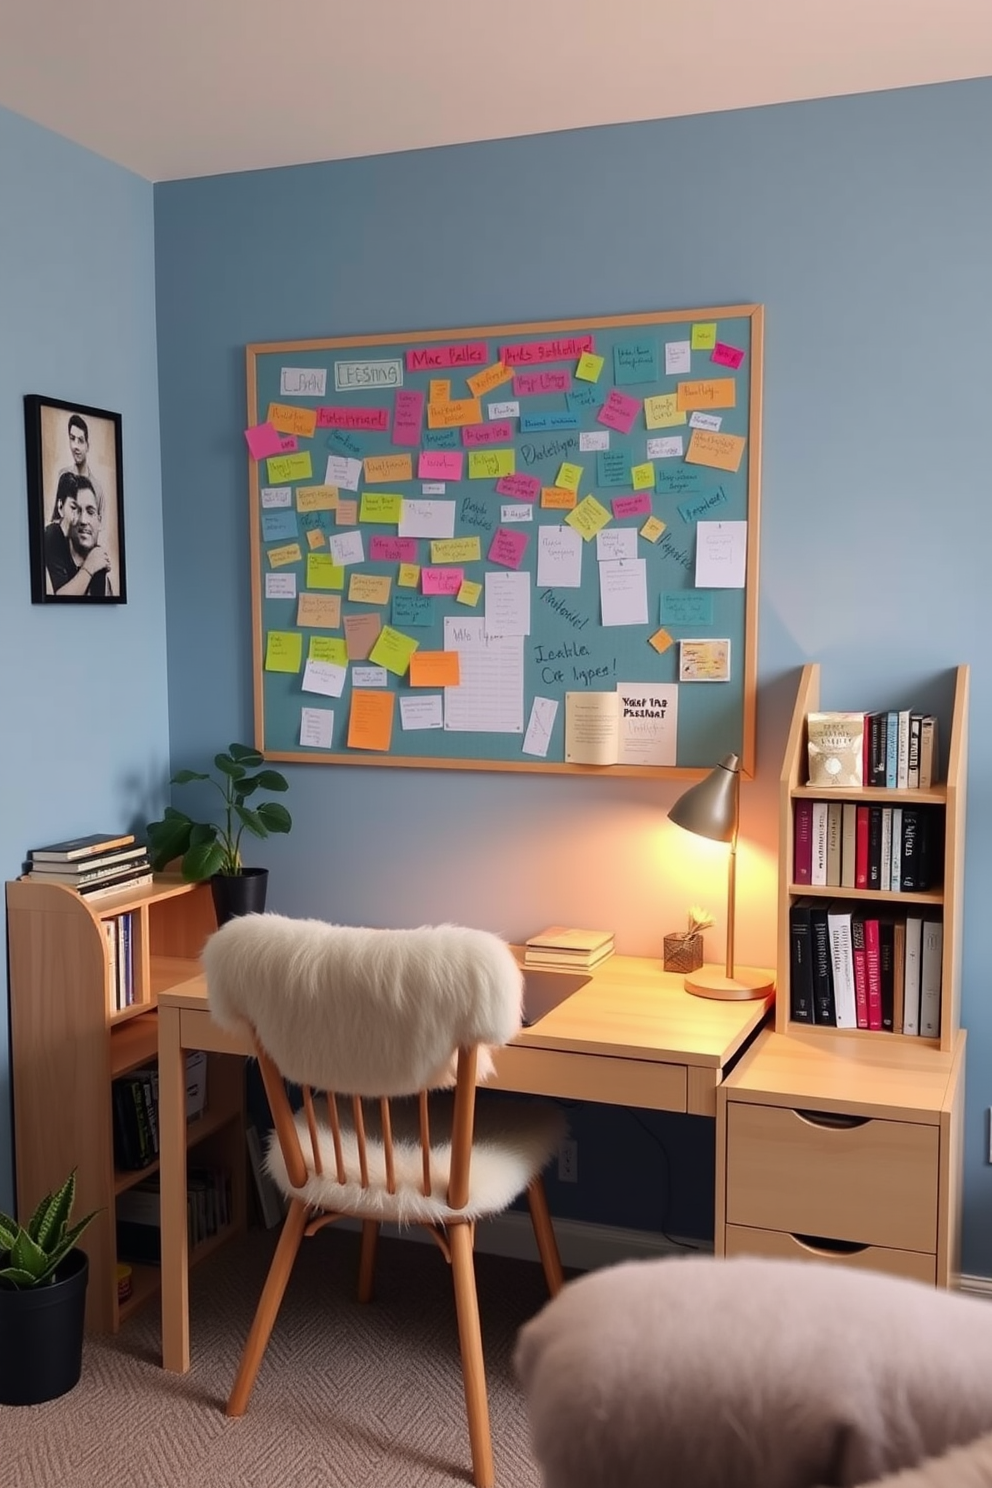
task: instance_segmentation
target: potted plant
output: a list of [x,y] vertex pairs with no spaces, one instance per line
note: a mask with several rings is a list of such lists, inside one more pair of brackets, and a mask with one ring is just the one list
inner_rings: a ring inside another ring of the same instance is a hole
[[293,822],[285,806],[275,802],[246,803],[259,791],[285,792],[289,784],[281,773],[269,767],[259,769],[265,762],[262,754],[250,746],[233,742],[227,751],[213,757],[217,775],[184,769],[171,776],[173,786],[207,780],[223,799],[223,816],[220,822],[200,822],[169,806],[162,820],[149,823],[146,830],[152,868],[159,872],[178,857],[182,875],[188,881],[210,880],[219,924],[233,915],[264,910],[268,869],[244,867],[240,844],[245,830],[262,840],[272,833],[289,833]]
[[88,1264],[87,1253],[75,1244],[98,1211],[71,1225],[76,1180],[74,1169],[59,1189],[44,1195],[25,1227],[0,1211],[0,1405],[30,1405],[53,1399],[73,1388],[80,1378]]

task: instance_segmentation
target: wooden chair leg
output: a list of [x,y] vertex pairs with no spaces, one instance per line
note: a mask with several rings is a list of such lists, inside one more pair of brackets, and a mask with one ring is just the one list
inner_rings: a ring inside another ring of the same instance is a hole
[[538,1174],[528,1186],[527,1195],[536,1241],[550,1296],[556,1297],[563,1287],[563,1274],[557,1244],[549,1211],[542,1177]]
[[494,1488],[494,1470],[483,1352],[474,1266],[472,1229],[468,1224],[454,1224],[448,1229],[472,1461],[474,1488]]
[[302,1238],[308,1213],[306,1205],[294,1198],[290,1205],[253,1320],[236,1379],[226,1406],[226,1414],[231,1417],[243,1415],[277,1316]]
[[363,1303],[369,1302],[372,1296],[375,1259],[379,1229],[379,1222],[372,1220],[363,1220],[362,1227],[358,1287],[358,1302]]

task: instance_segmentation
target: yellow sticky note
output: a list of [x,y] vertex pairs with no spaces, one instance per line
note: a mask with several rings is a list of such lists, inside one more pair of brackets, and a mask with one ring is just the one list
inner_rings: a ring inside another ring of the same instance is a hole
[[295,673],[299,672],[302,661],[302,635],[298,632],[287,632],[269,631],[267,637],[265,663],[265,670],[278,672]]
[[339,499],[335,515],[335,522],[337,526],[356,525],[358,518],[358,502],[354,499]]
[[564,521],[578,531],[585,541],[589,540],[611,520],[611,513],[590,495],[582,500],[576,508],[565,517]]
[[347,596],[349,601],[382,605],[388,603],[391,589],[391,579],[387,576],[359,573],[352,573]]
[[691,350],[711,350],[715,347],[717,332],[717,322],[705,322],[703,323],[693,323],[691,337]]
[[590,382],[598,382],[604,363],[604,357],[585,351],[579,358],[575,371],[575,378]]
[[733,377],[681,382],[677,385],[677,398],[679,410],[700,410],[716,408],[735,407],[736,393],[736,385]]
[[416,651],[410,658],[410,670],[409,683],[413,687],[457,686],[460,682],[459,652],[455,651]]
[[413,480],[412,458],[411,454],[390,454],[382,456],[366,457],[364,461],[364,473],[366,482],[371,484],[392,481]]
[[310,628],[335,629],[340,626],[341,612],[341,598],[336,595],[324,595],[308,593],[301,593],[298,598],[298,608],[296,620],[297,626]]
[[349,748],[364,749],[387,752],[390,746],[394,707],[394,693],[381,689],[357,688],[352,690],[347,743]]
[[335,510],[338,505],[339,493],[337,487],[326,485],[314,485],[312,486],[298,486],[296,493],[296,503],[298,511]]
[[703,465],[731,472],[737,472],[744,451],[745,441],[744,437],[698,429],[694,429],[684,458],[687,463]]
[[273,402],[268,405],[267,421],[281,433],[294,434],[307,438],[313,438],[316,425],[316,409],[308,409],[291,405],[286,405]]
[[512,367],[508,368],[500,361],[488,368],[466,378],[466,383],[473,394],[477,397],[481,397],[495,388],[511,380],[514,374]]
[[515,473],[515,449],[491,449],[471,451],[468,457],[468,475],[469,479],[492,478],[496,479]]
[[348,660],[345,640],[341,638],[320,636],[312,636],[309,643],[308,660],[329,662],[342,667],[346,666]]
[[481,404],[478,397],[469,399],[454,400],[443,403],[428,402],[428,425],[430,429],[463,426],[482,422]]
[[575,491],[565,490],[555,487],[541,489],[541,508],[571,510],[575,508],[577,500],[577,495]]
[[331,555],[311,553],[307,556],[306,579],[306,588],[311,589],[328,589],[343,590],[345,573],[344,567],[335,564]]
[[660,654],[664,653],[673,643],[673,637],[663,627],[648,638],[648,643]]
[[456,596],[456,602],[469,606],[475,606],[482,594],[482,584],[473,581],[464,580],[461,585]]
[[313,476],[310,451],[269,457],[266,461],[268,485],[284,484],[291,481],[310,480]]
[[649,461],[631,467],[632,486],[635,491],[653,488],[656,482],[654,463]]
[[301,561],[303,555],[299,543],[289,543],[268,550],[268,557],[271,568],[277,568],[295,562]]
[[653,544],[656,543],[666,529],[667,524],[656,516],[649,516],[640,529],[640,535]]
[[652,429],[685,424],[687,420],[687,412],[678,408],[678,394],[674,392],[652,396],[644,399],[645,421],[648,428]]
[[314,550],[323,547],[327,545],[327,539],[325,534],[319,529],[309,529],[307,532],[307,538],[309,549]]
[[360,522],[379,523],[395,525],[400,522],[403,498],[401,494],[393,493],[362,491],[359,518]]
[[397,586],[407,588],[417,588],[419,584],[420,572],[420,564],[400,563],[397,577]]
[[436,539],[431,541],[431,560],[433,564],[458,563],[473,561],[481,561],[481,540],[478,536],[447,539]]
[[430,404],[435,404],[439,405],[448,403],[451,398],[451,381],[447,379],[430,379],[428,400]]
[[574,463],[563,462],[560,467],[555,480],[555,487],[559,489],[568,490],[577,494],[583,471],[583,466]]
[[411,655],[419,648],[419,642],[390,626],[384,626],[369,655],[369,659],[375,664],[384,667],[398,676],[404,676],[408,669]]

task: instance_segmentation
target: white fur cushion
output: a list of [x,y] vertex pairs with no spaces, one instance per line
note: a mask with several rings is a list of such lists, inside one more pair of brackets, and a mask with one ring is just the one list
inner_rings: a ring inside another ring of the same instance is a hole
[[877,1273],[812,1262],[698,1257],[622,1264],[573,1281],[520,1333],[515,1362],[526,1396],[535,1453],[549,1488],[811,1488],[815,1485],[856,1485],[917,1463],[992,1429],[992,1306],[987,1302]]
[[[557,1149],[566,1129],[561,1112],[551,1103],[488,1099],[477,1095],[468,1202],[456,1212],[447,1205],[446,1195],[450,1163],[450,1139],[453,1098],[443,1093],[430,1099],[431,1195],[422,1194],[422,1163],[417,1102],[395,1102],[390,1105],[396,1194],[386,1192],[385,1160],[376,1107],[366,1103],[364,1110],[370,1189],[362,1190],[349,1102],[338,1101],[347,1182],[338,1185],[332,1139],[328,1126],[320,1118],[324,1103],[315,1101],[322,1175],[313,1174],[301,1190],[291,1187],[281,1149],[274,1135],[269,1142],[267,1168],[286,1197],[299,1197],[330,1212],[353,1213],[384,1221],[442,1223],[456,1215],[473,1218],[502,1212],[529,1184]],[[311,1143],[304,1113],[300,1113],[295,1124],[308,1169],[313,1168]]]
[[[235,918],[208,939],[203,955],[211,1013],[219,1024],[235,1030],[249,1024],[285,1076],[299,1083],[352,1095],[403,1095],[451,1081],[451,1056],[459,1047],[506,1044],[520,1028],[523,976],[507,943],[489,932],[452,925],[405,930],[356,928],[266,914]],[[480,1059],[479,1078],[492,1071],[485,1052]]]

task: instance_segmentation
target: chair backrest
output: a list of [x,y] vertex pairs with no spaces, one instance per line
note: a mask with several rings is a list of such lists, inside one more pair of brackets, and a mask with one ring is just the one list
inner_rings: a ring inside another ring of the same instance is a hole
[[[430,1194],[427,1090],[456,1083],[448,1203],[459,1208],[467,1201],[476,1080],[489,1068],[488,1046],[505,1044],[520,1027],[523,976],[506,942],[487,932],[452,925],[406,930],[381,930],[339,926],[266,914],[233,919],[209,939],[203,954],[211,1013],[223,1027],[250,1028],[291,1182],[301,1188],[309,1171],[321,1171],[314,1092],[321,1092],[333,1141],[338,1183],[345,1182],[337,1096],[350,1096],[363,1188],[369,1187],[362,1097],[377,1099],[388,1192],[394,1191],[390,1096],[419,1096],[424,1194]],[[312,1153],[309,1165],[303,1156],[283,1079],[301,1084]]]

